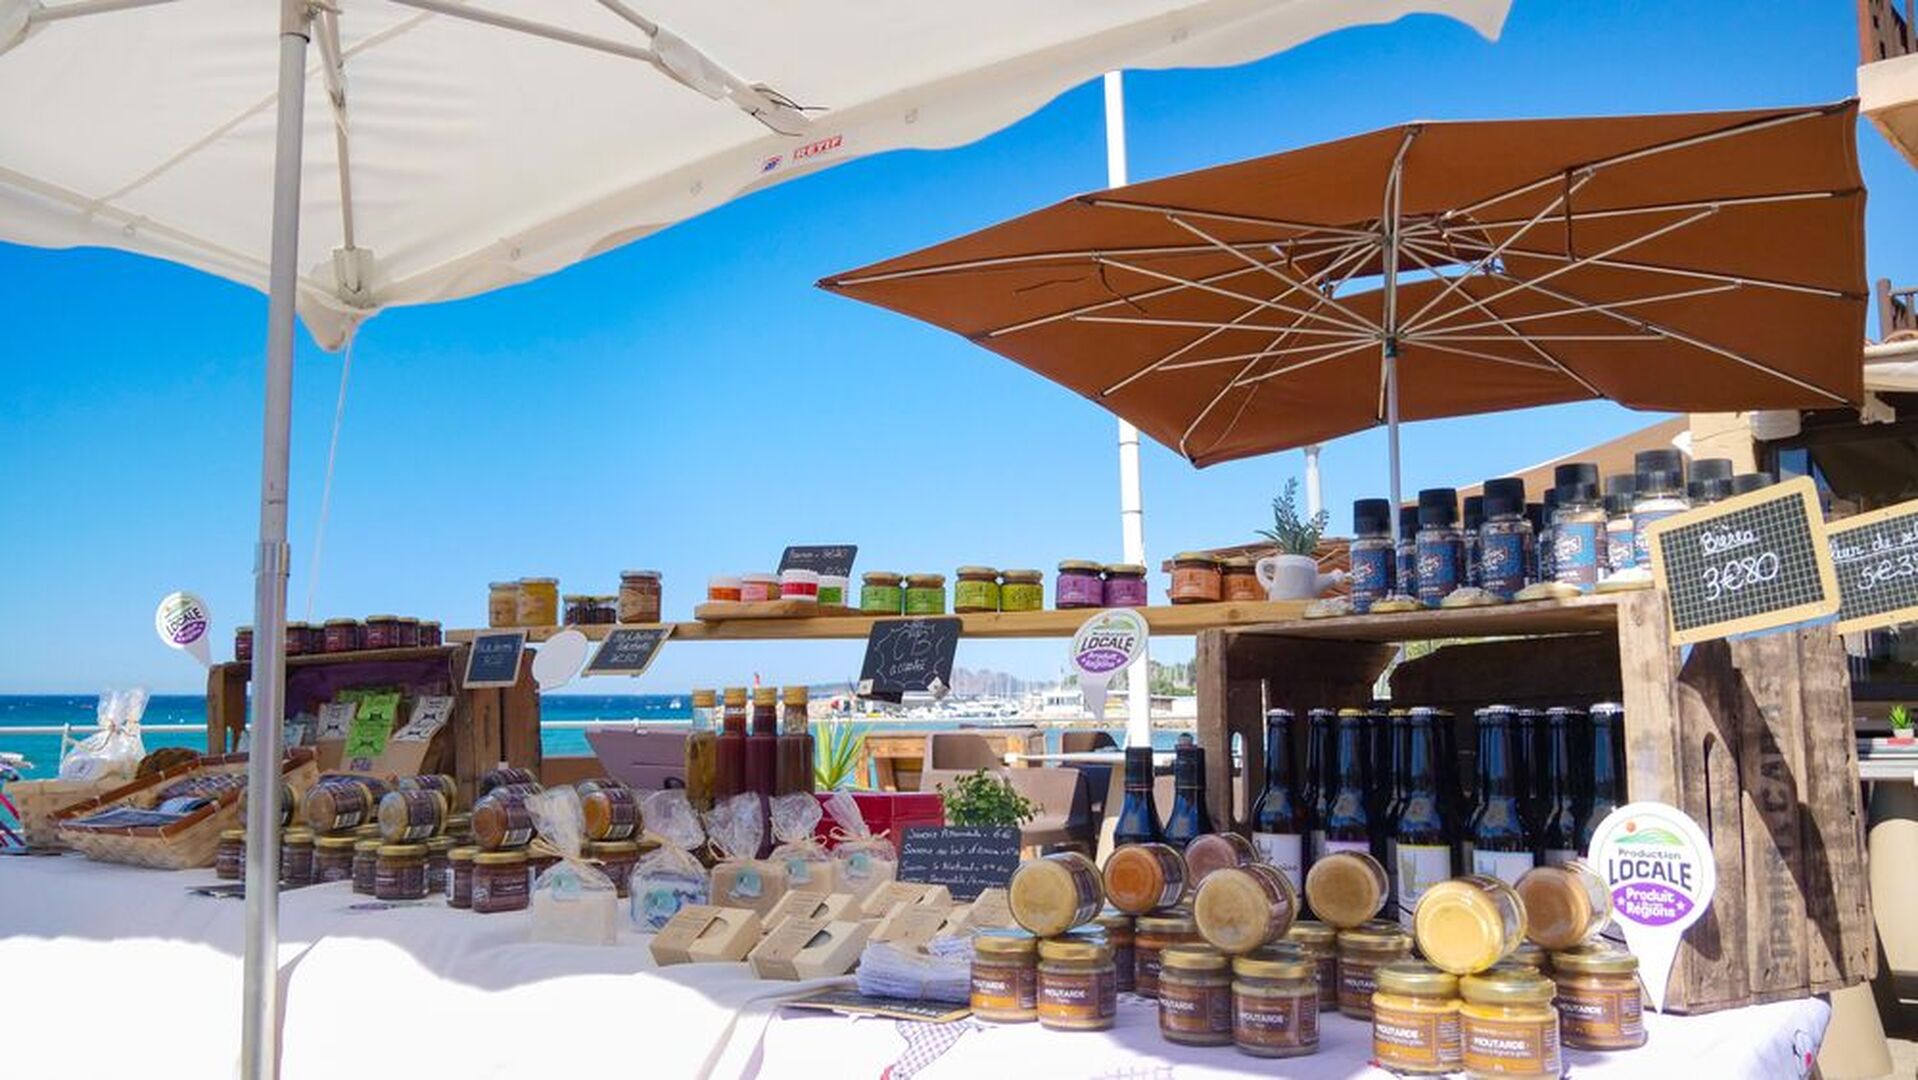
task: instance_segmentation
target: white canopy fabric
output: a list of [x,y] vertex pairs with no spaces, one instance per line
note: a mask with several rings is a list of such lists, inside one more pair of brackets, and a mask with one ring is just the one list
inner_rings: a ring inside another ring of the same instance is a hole
[[[541,276],[768,185],[880,150],[953,146],[982,137],[1107,69],[1230,65],[1254,60],[1347,25],[1388,22],[1411,13],[1449,14],[1491,38],[1500,31],[1508,0],[972,0],[957,5],[866,0],[336,0],[337,15],[319,19],[309,60],[298,311],[319,344],[336,349],[377,309],[463,297]],[[266,288],[274,138],[277,4],[260,0],[183,0],[49,20],[103,0],[0,0],[0,239],[45,247],[108,246],[157,256]],[[587,39],[582,45],[471,18],[521,19]]]

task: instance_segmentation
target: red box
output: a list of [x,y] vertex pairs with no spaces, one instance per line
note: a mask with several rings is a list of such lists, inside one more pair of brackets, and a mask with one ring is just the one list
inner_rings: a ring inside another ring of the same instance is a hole
[[[920,793],[850,792],[862,815],[868,828],[874,836],[884,836],[893,841],[896,853],[901,845],[905,827],[943,826],[945,822],[943,801],[937,792]],[[836,844],[832,834],[839,824],[825,807],[829,794],[821,793],[816,796],[820,801],[824,812],[814,834],[830,848]]]

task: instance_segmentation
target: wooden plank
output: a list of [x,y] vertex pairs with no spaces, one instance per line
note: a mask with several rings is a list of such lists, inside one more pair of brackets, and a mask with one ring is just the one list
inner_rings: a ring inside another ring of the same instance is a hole
[[1545,708],[1553,706],[1618,699],[1622,691],[1618,642],[1615,633],[1451,644],[1395,667],[1390,678],[1393,703],[1447,708],[1467,717],[1476,709],[1494,703]]
[[703,622],[722,622],[730,620],[748,620],[841,617],[855,617],[859,615],[858,610],[841,605],[824,605],[815,601],[780,600],[760,602],[710,602],[698,605],[694,609],[694,618]]
[[1234,678],[1269,679],[1270,706],[1292,709],[1302,721],[1306,710],[1319,707],[1361,707],[1370,704],[1370,689],[1398,651],[1394,646],[1378,643],[1242,634],[1229,634],[1226,659]]
[[500,721],[503,758],[512,765],[529,768],[538,774],[543,754],[541,741],[539,688],[532,675],[532,656],[529,652],[522,655],[518,679],[514,686],[499,691],[502,713]]
[[1748,976],[1754,1002],[1804,995],[1808,984],[1806,901],[1799,822],[1804,763],[1804,728],[1798,680],[1796,638],[1788,632],[1731,642],[1731,654],[1753,706],[1744,711],[1740,744],[1745,858]]
[[1804,758],[1807,787],[1801,820],[1809,919],[1809,988],[1814,992],[1826,992],[1876,977],[1877,951],[1864,844],[1864,816],[1860,803],[1857,751],[1848,677],[1842,646],[1833,627],[1816,627],[1797,633],[1804,722]]
[[1678,806],[1681,801],[1681,787],[1677,769],[1678,727],[1675,691],[1678,673],[1675,653],[1668,643],[1664,596],[1652,590],[1618,594],[1615,607],[1625,731],[1627,787],[1630,800],[1655,800]]
[[1685,932],[1682,956],[1683,981],[1672,980],[1668,994],[1684,1012],[1697,1013],[1742,1006],[1750,1002],[1748,973],[1743,818],[1738,776],[1742,693],[1726,642],[1707,642],[1694,647],[1683,669],[1677,689],[1679,740],[1678,774],[1682,782],[1678,807],[1699,823],[1711,840],[1719,888],[1705,914]]
[[227,753],[245,727],[247,702],[247,686],[250,675],[250,664],[234,662],[211,665],[208,673],[206,715],[206,752],[215,756]]
[[1196,741],[1207,753],[1207,785],[1211,811],[1216,824],[1230,823],[1230,817],[1220,815],[1230,778],[1231,717],[1228,663],[1229,635],[1223,630],[1208,630],[1197,635],[1194,664],[1194,691],[1197,698]]
[[1588,633],[1613,630],[1621,605],[1650,591],[1641,591],[1587,596],[1561,601],[1539,601],[1457,609],[1429,609],[1412,612],[1356,615],[1321,619],[1299,619],[1281,624],[1255,625],[1242,628],[1247,635],[1264,634],[1357,641],[1394,642],[1443,639]]

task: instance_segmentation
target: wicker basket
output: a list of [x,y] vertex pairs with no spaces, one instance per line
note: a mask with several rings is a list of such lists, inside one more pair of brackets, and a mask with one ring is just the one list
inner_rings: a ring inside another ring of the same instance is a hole
[[[95,811],[119,803],[145,808],[154,806],[160,789],[178,778],[207,773],[244,772],[248,760],[245,754],[210,757],[155,773],[55,813],[59,842],[94,859],[159,869],[187,869],[212,865],[220,832],[240,826],[239,792],[226,792],[213,804],[166,826],[91,828],[74,822]],[[282,766],[283,779],[299,797],[318,779],[318,769],[313,752],[305,748],[289,752]]]
[[16,782],[5,786],[5,796],[16,805],[26,844],[32,849],[58,849],[64,846],[58,838],[56,815],[59,811],[126,785],[126,780],[76,780],[43,779]]

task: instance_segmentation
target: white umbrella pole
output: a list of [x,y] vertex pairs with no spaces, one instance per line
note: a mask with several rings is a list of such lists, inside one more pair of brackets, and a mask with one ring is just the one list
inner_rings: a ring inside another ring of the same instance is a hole
[[[1123,558],[1127,563],[1146,564],[1143,524],[1142,488],[1140,474],[1138,429],[1122,418],[1117,422]],[[1120,71],[1109,71],[1103,77],[1106,131],[1108,187],[1120,187],[1127,183],[1127,155],[1124,125],[1123,76]],[[1127,745],[1151,746],[1149,647],[1134,666],[1128,679]]]
[[284,703],[289,451],[306,54],[311,16],[305,0],[282,0],[271,252],[259,542],[256,553],[255,644],[252,675],[245,881],[246,914],[243,989],[242,1076],[249,1080],[274,1080],[279,1074],[277,930],[279,858],[280,768]]
[[1399,525],[1402,502],[1401,480],[1398,352],[1397,278],[1399,267],[1401,199],[1404,158],[1419,130],[1414,128],[1408,131],[1395,158],[1387,183],[1381,220],[1383,289],[1381,326],[1385,417],[1388,430],[1388,450],[1393,533],[1395,540],[1403,540]]

